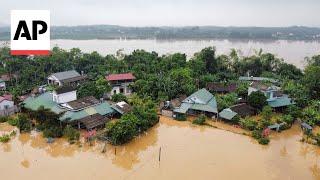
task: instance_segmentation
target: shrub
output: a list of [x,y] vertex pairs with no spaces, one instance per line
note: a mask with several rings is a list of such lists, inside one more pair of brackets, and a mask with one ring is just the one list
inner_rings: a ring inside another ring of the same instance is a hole
[[10,118],[10,120],[9,118],[7,122],[12,126],[17,126],[18,124],[18,119],[16,118]]
[[270,121],[272,116],[272,107],[270,106],[264,106],[261,113],[262,118],[268,121]]
[[265,94],[259,91],[255,91],[257,92],[252,92],[248,97],[248,104],[251,106],[260,110],[262,110],[262,109],[266,104],[267,106],[267,97],[264,95]]
[[55,138],[62,137],[63,135],[63,131],[61,127],[55,126],[51,126],[53,127],[47,127],[47,128],[43,130],[43,136],[47,138]]
[[26,115],[19,114],[17,118],[17,126],[21,132],[30,132],[32,128],[32,125],[31,120],[29,120],[26,116]]
[[7,122],[10,118],[6,116],[0,116],[0,123]]
[[270,141],[269,138],[265,137],[263,137],[258,140],[259,144],[265,145],[269,144]]
[[63,134],[68,140],[69,142],[73,142],[79,140],[80,136],[80,132],[72,127],[73,126],[67,125],[64,129]]
[[203,125],[205,123],[206,117],[206,116],[202,114],[194,120],[193,121],[192,123],[195,124],[199,125]]
[[9,141],[10,140],[10,136],[8,135],[2,135],[4,136],[0,136],[0,142],[5,143]]
[[240,121],[240,125],[245,129],[252,131],[253,130],[257,127],[258,123],[254,120],[250,118],[244,118],[246,119],[241,119]]
[[118,94],[114,94],[111,98],[113,99],[111,100],[115,102],[119,102],[123,101],[127,102],[127,97],[124,95],[120,93]]
[[177,121],[186,121],[187,117],[185,114],[177,114],[175,118]]
[[134,138],[138,133],[138,131],[136,127],[136,125],[133,121],[129,120],[120,119],[120,120],[116,122],[112,122],[108,123],[107,128],[107,136],[112,145],[120,145],[128,142]]
[[237,115],[235,116],[231,119],[231,122],[234,124],[239,124],[240,120],[240,116],[238,115]]
[[294,119],[290,114],[288,115],[284,115],[281,117],[281,121],[286,123],[287,124],[291,126],[293,124],[294,120]]
[[262,131],[260,130],[256,130],[252,131],[252,137],[259,140],[260,139],[262,138]]

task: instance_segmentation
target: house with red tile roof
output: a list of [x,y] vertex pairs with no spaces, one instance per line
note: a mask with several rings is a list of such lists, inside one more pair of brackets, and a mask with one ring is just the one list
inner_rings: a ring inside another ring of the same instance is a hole
[[112,89],[110,93],[110,97],[111,96],[115,94],[119,94],[120,93],[126,95],[130,95],[132,92],[130,85],[134,83],[135,77],[132,73],[123,73],[121,74],[112,74],[108,75],[105,77],[108,82],[109,82],[112,87]]

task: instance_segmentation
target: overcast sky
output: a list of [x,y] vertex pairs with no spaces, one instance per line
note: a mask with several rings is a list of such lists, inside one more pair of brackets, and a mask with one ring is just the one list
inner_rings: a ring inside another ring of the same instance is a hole
[[130,26],[178,26],[193,25],[240,26],[286,26],[299,25],[320,27],[320,0],[129,0],[128,0],[0,0],[0,25],[6,24],[10,25],[10,10],[17,9],[49,9],[51,12],[51,25],[77,25],[100,24],[108,24]]

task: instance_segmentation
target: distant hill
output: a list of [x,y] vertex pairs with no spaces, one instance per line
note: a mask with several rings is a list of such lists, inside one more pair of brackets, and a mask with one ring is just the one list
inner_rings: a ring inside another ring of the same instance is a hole
[[[51,29],[51,35],[52,39],[73,39],[77,40],[90,39],[117,39],[121,38],[132,39],[246,39],[269,40],[320,40],[320,28],[296,26],[288,27],[229,27],[207,26],[197,26],[175,27],[130,27],[111,25],[90,25],[88,26],[53,26]],[[0,40],[8,40],[10,35],[9,31],[9,27],[0,27]]]

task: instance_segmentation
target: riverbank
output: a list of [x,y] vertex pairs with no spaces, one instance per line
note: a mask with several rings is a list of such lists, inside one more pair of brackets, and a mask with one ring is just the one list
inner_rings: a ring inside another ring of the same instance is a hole
[[[53,144],[47,144],[45,139],[37,132],[17,135],[6,144],[0,144],[0,161],[5,163],[0,163],[1,177],[5,179],[70,179],[74,178],[81,179],[170,179],[286,179],[320,179],[320,173],[320,148],[300,142],[301,136],[301,131],[297,123],[290,129],[281,133],[271,133],[272,140],[268,146],[259,145],[256,141],[249,137],[210,127],[193,125],[189,122],[180,122],[161,116],[160,123],[126,145],[114,147],[108,144],[105,153],[101,153],[105,143],[96,142],[92,147],[86,144],[80,146],[76,144],[70,145],[65,139],[57,139]],[[2,124],[0,132],[12,130],[12,128]],[[161,146],[161,160],[159,163],[159,150]]]

